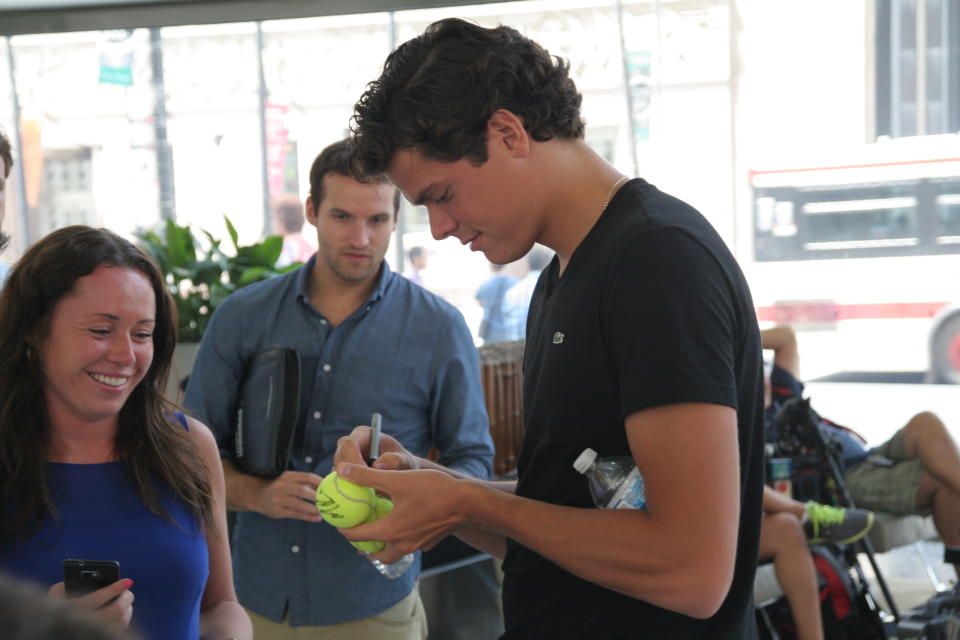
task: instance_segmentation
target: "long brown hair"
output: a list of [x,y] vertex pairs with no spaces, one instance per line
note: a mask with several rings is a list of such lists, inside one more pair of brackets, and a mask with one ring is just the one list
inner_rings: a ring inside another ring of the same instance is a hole
[[155,484],[158,479],[183,501],[205,528],[212,524],[212,502],[209,472],[192,438],[173,417],[174,406],[163,397],[175,345],[176,311],[156,264],[134,245],[110,231],[82,226],[71,226],[54,231],[33,245],[12,269],[0,296],[0,545],[31,533],[47,514],[58,517],[48,486],[45,464],[51,438],[39,352],[49,330],[50,319],[57,303],[72,290],[77,280],[103,265],[133,269],[148,277],[155,294],[156,322],[153,334],[154,358],[146,375],[120,410],[114,452],[133,488],[150,511],[172,520],[162,507]]

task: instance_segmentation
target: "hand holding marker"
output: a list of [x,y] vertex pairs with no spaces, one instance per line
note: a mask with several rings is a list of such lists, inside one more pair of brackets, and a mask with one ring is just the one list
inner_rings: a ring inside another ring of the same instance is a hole
[[[393,503],[388,498],[377,496],[372,488],[360,486],[339,477],[333,470],[321,483],[316,494],[316,502],[318,510],[327,522],[339,528],[347,528],[376,521],[388,514],[393,507]],[[373,565],[384,575],[389,578],[395,578],[403,574],[413,562],[413,554],[407,554],[395,563],[386,565],[375,559],[370,559]],[[371,466],[379,455],[381,426],[381,413],[374,413],[371,418],[372,433],[367,464]],[[375,553],[382,550],[386,545],[381,541],[350,542],[352,545],[367,553]]]

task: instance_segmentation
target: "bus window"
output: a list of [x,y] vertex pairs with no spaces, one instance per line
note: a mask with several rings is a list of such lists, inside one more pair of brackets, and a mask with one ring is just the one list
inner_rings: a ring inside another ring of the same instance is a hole
[[954,245],[960,244],[960,181],[942,181],[937,186],[936,205],[938,225],[936,242],[943,245],[949,244]]
[[818,197],[802,204],[803,219],[802,224],[805,228],[803,251],[812,253],[834,250],[844,250],[879,247],[894,247],[915,246],[918,242],[917,233],[918,223],[917,198],[915,194],[916,184],[893,186],[874,186],[858,188],[832,189],[812,194]]

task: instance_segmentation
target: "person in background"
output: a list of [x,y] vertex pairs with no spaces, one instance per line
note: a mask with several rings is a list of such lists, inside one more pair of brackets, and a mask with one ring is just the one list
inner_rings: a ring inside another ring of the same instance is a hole
[[825,542],[843,544],[850,544],[867,535],[875,518],[873,512],[857,509],[843,509],[813,502],[801,503],[768,487],[764,487],[759,561],[773,561],[776,575],[786,597],[797,632],[797,640],[822,640],[824,636],[817,573],[808,544]]
[[133,244],[106,230],[74,225],[54,231],[33,245],[12,270],[0,299],[0,570],[49,588],[51,594],[63,596],[62,563],[67,557],[119,561],[123,578],[72,602],[114,624],[133,627],[148,640],[179,640],[203,636],[206,640],[251,639],[250,623],[234,594],[226,528],[223,478],[215,441],[206,426],[178,412],[162,397],[175,345],[175,310],[157,266]]
[[[3,232],[3,224],[5,216],[6,185],[13,166],[13,160],[11,146],[9,141],[2,131],[0,131],[0,166],[0,200],[0,255],[5,250],[9,243],[10,239],[9,235]],[[2,287],[10,268],[0,263],[0,289]]]
[[475,295],[476,299],[483,309],[483,315],[479,329],[478,334],[485,344],[507,341],[512,339],[505,317],[504,297],[508,289],[518,281],[515,277],[502,273],[503,265],[490,263],[492,275],[480,285]]
[[[396,506],[383,520],[340,531],[348,540],[384,539],[387,548],[373,556],[387,563],[412,550],[428,548],[450,533],[504,560],[503,598],[506,638],[611,638],[745,640],[756,636],[752,596],[758,553],[764,473],[762,354],[754,307],[745,279],[725,243],[699,212],[640,179],[628,180],[585,143],[579,96],[566,63],[510,27],[484,28],[459,19],[445,19],[394,50],[355,106],[352,128],[358,149],[354,166],[361,175],[385,174],[410,201],[427,207],[434,238],[453,237],[499,265],[518,260],[539,242],[557,253],[539,278],[530,307],[524,355],[524,437],[516,482],[480,483],[407,451],[394,440],[384,439],[382,449],[402,471],[387,471],[363,464],[371,432],[362,426],[339,442],[337,472],[392,497]],[[604,456],[632,456],[645,480],[647,509],[596,509],[585,480],[571,465],[587,446]]]
[[[960,545],[960,456],[956,442],[939,417],[930,412],[922,412],[915,415],[886,442],[871,448],[855,432],[820,419],[819,427],[826,440],[838,443],[842,451],[838,462],[852,500],[857,507],[900,515],[933,515],[934,524],[944,543],[951,546]],[[790,326],[779,326],[761,331],[763,348],[774,350],[774,364],[765,392],[767,441],[776,442],[780,437],[776,424],[777,413],[788,399],[802,397],[804,387],[800,380],[800,357],[796,335]],[[960,577],[960,566],[955,565],[955,570]]]
[[[338,439],[381,412],[384,432],[395,436],[408,450],[424,457],[433,448],[441,461],[472,477],[488,478],[492,470],[493,448],[485,409],[477,350],[460,312],[440,298],[391,271],[384,259],[396,221],[400,198],[395,188],[380,177],[363,184],[349,174],[353,143],[345,139],[327,146],[315,159],[310,172],[310,195],[306,202],[307,220],[316,228],[319,251],[306,265],[284,275],[246,287],[228,297],[217,309],[204,335],[185,397],[185,405],[214,429],[224,461],[228,507],[238,512],[232,540],[238,596],[251,615],[258,640],[316,637],[371,639],[424,639],[426,620],[416,587],[420,561],[396,580],[386,579],[320,516],[314,503],[317,486],[329,471]],[[295,348],[301,357],[302,379],[297,429],[300,436],[291,455],[289,470],[272,480],[244,474],[234,466],[235,410],[246,361],[260,349],[276,345]]]
[[413,282],[421,286],[424,286],[422,275],[422,271],[426,268],[427,262],[427,256],[423,247],[415,246],[410,249],[407,254],[410,265],[409,269],[403,275]]
[[527,255],[528,272],[521,280],[508,289],[504,297],[504,315],[508,340],[521,340],[525,338],[528,312],[534,291],[542,270],[550,263],[551,256],[548,251],[540,247],[533,247]]
[[92,615],[65,601],[61,598],[55,598],[27,583],[0,575],[0,629],[5,640],[136,640],[140,636],[135,636],[130,632],[109,627]]
[[274,205],[274,232],[283,237],[283,247],[276,264],[280,268],[297,262],[306,263],[313,254],[315,250],[303,236],[301,232],[305,219],[303,206],[297,198],[288,197],[278,200]]

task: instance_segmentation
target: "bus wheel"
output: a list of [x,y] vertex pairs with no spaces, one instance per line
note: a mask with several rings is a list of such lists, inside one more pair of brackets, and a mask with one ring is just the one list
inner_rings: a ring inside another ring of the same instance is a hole
[[934,338],[932,347],[931,362],[934,378],[937,382],[946,383],[960,384],[960,315],[953,315],[942,324]]

